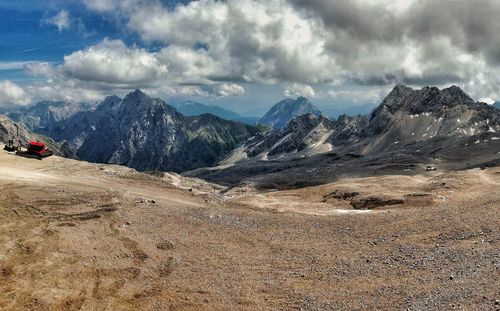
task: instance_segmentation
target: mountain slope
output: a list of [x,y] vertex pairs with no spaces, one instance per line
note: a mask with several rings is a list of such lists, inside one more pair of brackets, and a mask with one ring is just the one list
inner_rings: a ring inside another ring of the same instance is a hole
[[180,113],[186,116],[197,116],[208,113],[219,117],[223,119],[230,120],[252,125],[258,121],[258,118],[252,117],[244,117],[232,111],[216,106],[212,105],[208,105],[196,102],[189,101],[178,103],[173,105]]
[[449,138],[468,137],[488,132],[494,133],[500,130],[500,112],[484,103],[476,103],[464,92],[459,88],[454,86],[441,90],[435,87],[425,87],[420,90],[414,90],[405,86],[397,85],[372,114],[369,124],[364,133],[366,137],[370,139],[369,145],[363,149],[364,153],[379,151],[391,144],[396,144],[400,142],[419,142],[426,141],[436,138]]
[[258,123],[270,126],[274,129],[284,129],[293,118],[309,113],[319,116],[323,113],[318,109],[307,99],[303,97],[300,97],[296,99],[286,99],[279,102],[272,107],[258,122]]
[[81,112],[55,125],[53,130],[47,134],[59,141],[68,141],[73,147],[78,157],[91,162],[121,164],[140,170],[183,171],[199,167],[210,166],[223,158],[240,143],[257,133],[257,128],[232,121],[224,120],[212,115],[207,114],[196,117],[185,117],[160,99],[152,98],[137,90],[122,99],[115,96],[106,98],[94,111]]
[[492,106],[495,108],[500,109],[500,102],[495,102]]
[[12,119],[18,122],[21,122],[26,125],[29,129],[36,130],[50,130],[55,123],[69,118],[79,112],[91,110],[93,106],[89,104],[70,101],[61,101],[57,102],[43,101],[32,106],[24,107],[18,111],[14,112],[9,112],[7,115]]
[[423,172],[428,165],[446,168],[460,169],[476,167],[486,167],[500,164],[500,111],[484,103],[475,102],[459,88],[454,86],[441,90],[434,87],[425,87],[419,91],[398,84],[368,118],[362,116],[354,117],[342,116],[337,121],[310,115],[296,117],[284,130],[273,130],[256,136],[237,149],[216,168],[187,172],[186,176],[195,176],[213,181],[232,185],[246,180],[255,184],[273,188],[301,187],[334,181],[343,176],[368,176],[382,172],[404,174]]
[[21,123],[15,122],[7,116],[0,114],[0,142],[6,144],[10,139],[14,139],[17,135],[17,131],[16,124],[19,130],[19,136],[20,143],[22,147],[27,147],[29,141],[43,141],[47,146],[50,149],[56,154],[62,156],[69,157],[73,156],[68,147],[57,143],[51,139],[42,135],[35,133],[31,131],[25,126]]
[[292,119],[284,130],[273,130],[263,133],[258,134],[247,141],[244,145],[237,149],[220,164],[227,165],[234,164],[243,159],[250,159],[254,158],[258,161],[278,159],[282,161],[289,159],[311,156],[324,153],[328,153],[339,146],[355,143],[359,141],[362,130],[368,122],[367,117],[361,115],[352,117],[346,115],[340,116],[338,120],[332,120],[322,116],[317,116],[310,113]]

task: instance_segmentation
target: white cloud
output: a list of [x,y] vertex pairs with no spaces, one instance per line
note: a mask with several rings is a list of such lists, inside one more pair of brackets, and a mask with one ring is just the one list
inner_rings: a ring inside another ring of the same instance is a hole
[[495,103],[497,101],[491,98],[482,98],[478,101],[486,103],[489,105],[491,105]]
[[44,23],[48,25],[53,25],[57,27],[59,31],[60,32],[61,32],[66,29],[68,29],[71,25],[71,19],[69,13],[65,10],[60,10],[59,13],[54,16],[50,18],[44,19],[43,22]]
[[391,85],[389,86],[385,86],[373,88],[374,87],[360,90],[351,90],[347,89],[343,90],[338,90],[332,89],[319,93],[318,97],[326,99],[331,99],[335,101],[346,102],[351,102],[355,105],[360,104],[373,103],[377,103],[382,101],[384,97],[388,94],[393,86]]
[[100,12],[106,12],[114,10],[116,7],[116,1],[108,0],[83,0],[84,4],[89,8]]
[[78,51],[64,57],[64,63],[61,70],[67,75],[73,78],[85,81],[103,82],[112,84],[137,85],[161,79],[168,73],[167,65],[160,63],[156,57],[155,53],[149,53],[145,50],[140,48],[134,47],[129,48],[120,40],[106,40],[83,51]]
[[31,103],[31,99],[29,95],[23,88],[16,84],[8,80],[0,81],[0,106],[15,105],[26,105]]
[[114,13],[133,10],[135,8],[140,5],[143,5],[147,3],[153,3],[157,0],[83,0],[84,5],[85,5],[90,9],[103,13]]
[[287,97],[297,97],[301,96],[305,97],[312,98],[316,97],[316,93],[314,89],[310,85],[306,85],[302,84],[292,83],[293,84],[289,84],[285,85],[284,95]]
[[0,61],[0,71],[7,70],[15,70],[22,69],[27,65],[34,63],[33,61],[20,61],[8,62],[4,62]]
[[215,86],[215,94],[220,97],[233,96],[239,96],[244,95],[245,91],[243,87],[237,84],[231,83],[224,83]]
[[[116,22],[139,35],[142,41],[159,46],[154,52],[134,45],[128,46],[120,40],[107,40],[66,56],[62,65],[43,63],[16,64],[4,63],[3,67],[21,66],[31,75],[48,79],[26,89],[35,99],[37,94],[67,96],[81,95],[88,89],[88,99],[138,87],[161,95],[240,96],[245,94],[244,83],[267,84],[280,84],[286,96],[300,96],[323,98],[352,98],[352,102],[372,101],[382,93],[395,82],[405,83],[416,87],[430,84],[444,87],[454,83],[461,86],[475,98],[500,98],[500,70],[494,62],[500,44],[495,30],[499,24],[498,19],[488,18],[476,25],[476,14],[462,13],[470,10],[434,8],[433,1],[427,0],[394,1],[388,0],[307,0],[200,0],[168,9],[157,0],[82,0],[88,8],[106,16],[116,16]],[[65,10],[48,20],[61,31],[77,24]],[[500,6],[489,0],[480,11],[487,16],[498,15]],[[370,86],[362,90],[346,91],[345,84],[358,84]],[[464,0],[456,0],[457,5],[467,9],[471,3]],[[472,37],[473,30],[475,24],[480,33]]]
[[[325,54],[325,30],[319,20],[293,8],[286,0],[235,0],[227,1],[202,0],[190,2],[186,5],[178,5],[174,10],[170,11],[158,4],[140,7],[130,13],[129,29],[137,32],[148,42],[161,42],[168,46],[163,53],[170,54],[182,52],[186,58],[182,65],[186,67],[195,67],[202,77],[207,79],[271,83],[282,81],[308,83],[317,83],[331,80],[337,69],[334,59]],[[186,53],[201,44],[207,48],[197,52]]]

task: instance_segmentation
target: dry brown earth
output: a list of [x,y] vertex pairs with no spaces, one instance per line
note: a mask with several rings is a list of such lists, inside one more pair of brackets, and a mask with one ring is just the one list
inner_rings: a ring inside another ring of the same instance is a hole
[[[162,180],[123,167],[91,164],[54,157],[39,161],[0,152],[0,310],[328,310],[500,310],[494,300],[500,300],[500,166],[482,171],[437,172],[416,176],[386,176],[342,180],[333,184],[296,190],[265,193],[243,192],[233,189],[223,196],[200,181],[183,180],[170,176]],[[360,212],[352,209],[350,200],[375,196],[390,199],[401,199],[403,203]]]

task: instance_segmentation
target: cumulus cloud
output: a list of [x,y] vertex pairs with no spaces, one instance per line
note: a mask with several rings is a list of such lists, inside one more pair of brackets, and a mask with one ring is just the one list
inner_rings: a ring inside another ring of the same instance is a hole
[[168,73],[167,66],[159,62],[154,53],[149,53],[143,49],[134,46],[129,48],[120,40],[106,40],[85,50],[75,52],[69,55],[64,57],[64,63],[61,70],[67,75],[74,78],[85,81],[93,81],[119,84],[130,85],[136,85],[160,79]]
[[[278,84],[283,87],[284,95],[329,98],[353,96],[353,101],[370,100],[380,95],[371,92],[374,87],[384,91],[395,83],[405,83],[413,86],[458,84],[476,98],[500,98],[500,36],[496,35],[500,27],[500,2],[492,0],[444,0],[439,2],[428,0],[395,1],[391,0],[198,0],[168,8],[158,0],[82,0],[88,8],[102,14],[113,15],[129,31],[139,35],[143,44],[157,47],[154,51],[133,45],[127,45],[120,40],[106,40],[80,51],[67,55],[61,65],[43,64],[23,64],[28,74],[47,77],[46,87],[57,84],[68,88],[72,82],[80,89],[88,88],[93,95],[116,90],[139,87],[166,94],[192,94],[202,96],[240,96],[244,94],[243,83],[266,84]],[[69,12],[62,11],[51,19],[61,32],[72,24]],[[365,85],[368,95],[360,91],[344,93],[342,88],[350,85]],[[330,94],[321,90],[332,86]]]
[[67,10],[60,10],[59,13],[52,17],[43,20],[44,24],[56,26],[58,29],[60,33],[64,30],[69,28],[71,24],[71,20],[70,15]]
[[312,98],[316,97],[316,93],[314,89],[314,88],[309,85],[300,84],[296,83],[291,83],[293,84],[287,84],[285,85],[284,94],[286,97],[298,97],[300,96]]
[[301,83],[321,83],[330,80],[337,70],[335,60],[324,53],[325,35],[321,21],[303,12],[296,10],[285,0],[236,0],[226,1],[203,0],[191,2],[186,5],[179,5],[173,10],[169,10],[158,4],[137,8],[131,15],[128,27],[140,34],[142,38],[150,42],[160,42],[168,46],[165,53],[171,54],[175,51],[184,53],[201,45],[204,49],[199,49],[189,55],[188,66],[195,66],[205,74],[205,78],[220,81],[274,83],[283,81]]
[[336,60],[346,76],[360,84],[375,85],[385,85],[397,82],[418,85],[439,85],[460,84],[466,87],[468,92],[500,97],[499,87],[491,87],[488,95],[478,87],[484,85],[481,75],[488,76],[488,84],[493,85],[498,80],[500,59],[500,37],[496,34],[500,26],[500,2],[491,0],[446,0],[438,2],[430,0],[391,1],[387,0],[341,0],[337,1],[319,0],[290,0],[299,9],[310,11],[321,18],[328,33],[326,48],[328,55]]
[[25,105],[30,103],[31,101],[29,94],[20,86],[8,80],[0,81],[0,106],[5,106],[14,104],[19,105]]

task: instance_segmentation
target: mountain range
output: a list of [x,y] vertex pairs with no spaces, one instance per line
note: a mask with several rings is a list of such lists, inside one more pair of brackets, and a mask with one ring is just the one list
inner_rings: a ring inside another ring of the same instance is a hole
[[[65,103],[71,107],[69,109],[62,103],[49,104],[43,103],[24,110],[12,117],[27,125],[33,130],[50,137],[71,151],[76,158],[92,162],[117,164],[124,165],[140,170],[183,171],[200,167],[210,166],[221,160],[238,145],[259,131],[256,127],[222,119],[209,113],[198,116],[183,116],[173,107],[158,99],[149,97],[140,90],[136,90],[122,99],[116,96],[110,96],[94,107],[82,104]],[[71,108],[79,106],[80,110]]]
[[17,122],[21,122],[29,128],[34,129],[49,128],[57,122],[67,119],[79,112],[92,110],[94,106],[90,104],[71,101],[61,101],[55,102],[47,101],[43,101],[35,104],[36,105],[24,107],[16,111],[9,111],[6,115]]
[[217,116],[223,119],[240,122],[251,125],[255,125],[260,118],[254,117],[244,117],[239,114],[229,110],[213,105],[208,105],[192,101],[183,102],[172,104],[177,110],[179,112],[186,116],[197,116],[209,113],[210,114]]
[[[466,167],[491,163],[498,160],[500,123],[500,110],[483,103],[476,103],[458,87],[454,86],[441,90],[432,86],[416,90],[398,84],[370,115],[341,116],[336,119],[327,118],[305,98],[287,99],[276,104],[259,122],[273,128],[265,131],[257,127],[223,119],[210,113],[194,116],[185,116],[160,99],[152,98],[137,89],[123,98],[111,95],[97,105],[70,103],[42,103],[10,115],[28,126],[31,130],[50,137],[78,158],[92,162],[120,164],[144,171],[149,170],[174,171],[222,183],[233,184],[246,180],[259,180],[265,184],[272,180],[273,187],[280,183],[322,182],[334,179],[340,174],[369,174],[377,170],[395,166],[410,171],[418,170],[421,163]],[[191,102],[180,105],[189,114],[207,108]]]
[[500,109],[500,102],[496,102],[493,104],[493,108],[494,107],[498,109]]
[[352,117],[344,115],[335,120],[311,114],[307,114],[296,118],[283,129],[258,134],[234,151],[216,167],[209,170],[201,169],[185,173],[189,176],[194,176],[225,184],[235,185],[245,181],[271,188],[284,188],[335,181],[339,176],[354,175],[368,176],[383,172],[412,173],[420,171],[429,165],[458,168],[479,167],[500,163],[500,111],[484,103],[475,103],[465,92],[455,86],[441,90],[434,87],[426,87],[420,90],[415,90],[398,84],[368,118],[362,115]]

